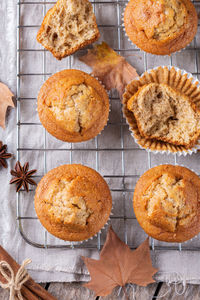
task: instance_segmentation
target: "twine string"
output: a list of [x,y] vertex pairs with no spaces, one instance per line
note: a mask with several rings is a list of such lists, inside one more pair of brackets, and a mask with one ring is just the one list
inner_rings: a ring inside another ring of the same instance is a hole
[[31,263],[31,260],[29,259],[25,259],[16,274],[16,277],[13,270],[9,264],[5,261],[1,261],[0,264],[0,274],[6,279],[7,283],[4,283],[0,281],[0,286],[4,289],[9,289],[10,291],[10,295],[9,300],[13,300],[16,299],[23,300],[23,298],[21,292],[22,285],[30,278],[28,273],[26,269],[25,268],[27,265]]
[[[168,288],[163,294],[156,296],[155,295],[153,299],[161,299],[165,298],[172,290],[174,286],[175,293],[180,296],[184,294],[186,290],[186,281],[183,276],[179,273],[175,272],[174,273],[162,272],[157,272],[159,273],[167,275],[164,281],[164,283],[165,281]],[[130,287],[132,288],[133,296],[133,300],[135,299],[135,289],[136,285],[128,283],[126,287],[128,291],[129,286]],[[121,291],[122,288],[120,287],[118,292],[118,296],[120,295]],[[150,296],[150,294],[146,291],[145,291],[148,296]]]

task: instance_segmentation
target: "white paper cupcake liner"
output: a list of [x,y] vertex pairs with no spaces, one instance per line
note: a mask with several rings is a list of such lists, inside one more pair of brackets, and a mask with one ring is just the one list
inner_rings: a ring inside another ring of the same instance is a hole
[[[135,120],[134,122],[132,117],[132,125],[131,123],[130,116],[127,116],[127,110],[124,102],[123,109],[123,113],[130,130],[132,136],[141,149],[145,149],[148,153],[149,152],[156,154],[160,153],[161,154],[176,154],[179,156],[184,155],[182,156],[190,155],[197,152],[200,148],[200,136],[196,144],[191,148],[187,149],[186,147],[173,145],[172,144],[153,139],[146,139],[141,137],[140,141],[136,136],[136,130],[137,126]],[[158,82],[153,80],[152,71],[155,71],[154,74],[156,77],[155,73],[162,68],[163,76],[164,77],[166,71],[168,72],[175,69],[175,73],[180,75],[180,79],[177,84],[177,90],[179,85],[182,79],[183,81],[183,86],[179,90],[183,89],[184,85],[189,84],[189,89],[195,89],[192,93],[196,92],[200,92],[200,83],[198,79],[194,78],[192,74],[173,66],[159,66],[148,70],[141,75],[141,76],[137,78],[132,82],[136,82],[144,78],[146,79],[149,73],[149,82]],[[128,89],[131,85],[131,83],[127,87],[124,95],[124,99],[126,99],[126,93],[132,93]],[[149,148],[146,144],[148,144],[152,145]],[[159,149],[163,147],[170,149]],[[143,141],[146,145],[142,145]],[[157,149],[155,149],[155,145],[157,145]],[[163,83],[167,83],[164,80]]]

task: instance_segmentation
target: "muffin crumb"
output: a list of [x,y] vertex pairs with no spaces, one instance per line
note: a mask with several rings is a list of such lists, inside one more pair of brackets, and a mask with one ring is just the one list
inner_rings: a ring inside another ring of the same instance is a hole
[[177,145],[183,145],[187,147],[190,147],[195,144],[199,136],[200,124],[200,117],[188,97],[174,90],[169,86],[164,84],[150,83],[151,84],[144,85],[128,102],[127,106],[129,110],[133,112],[137,122],[139,130],[141,135],[151,139],[155,139],[171,143]]
[[37,40],[46,48],[51,51],[56,58],[60,59],[66,56],[71,54],[80,48],[98,39],[99,37],[99,32],[96,24],[96,20],[94,15],[92,6],[90,2],[86,0],[59,0],[56,4],[47,14],[44,20],[40,30],[37,36]]

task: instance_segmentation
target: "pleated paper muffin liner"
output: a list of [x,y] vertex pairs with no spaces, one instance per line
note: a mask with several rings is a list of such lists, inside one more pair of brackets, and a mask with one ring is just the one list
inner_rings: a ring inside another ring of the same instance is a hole
[[130,83],[126,88],[126,90],[123,96],[123,112],[127,122],[130,130],[135,141],[141,148],[154,153],[169,154],[171,153],[179,155],[185,155],[195,153],[200,149],[200,136],[199,138],[194,146],[188,149],[184,146],[179,145],[175,145],[165,142],[154,139],[148,139],[142,136],[139,131],[136,120],[133,113],[127,109],[127,102],[138,90],[140,88],[146,84],[153,83],[161,83],[166,84],[184,94],[190,97],[191,101],[196,105],[200,107],[200,82],[196,79],[189,73],[184,70],[180,70],[179,68],[168,66],[161,66],[149,70],[144,73],[138,78]]
[[[162,241],[155,238],[154,238],[146,233],[148,236],[149,237],[156,241],[168,244],[179,244],[183,245],[184,243],[184,245],[188,243],[197,239],[199,234],[200,234],[200,230],[199,233],[198,233],[191,238],[185,241],[180,243],[181,242],[172,242]],[[193,169],[186,166],[182,164],[176,164],[173,166],[178,166],[183,167],[188,169],[194,173],[198,176],[199,176],[198,173],[193,170]],[[160,166],[169,165],[166,163],[162,164],[159,164],[154,167]],[[145,230],[140,226],[144,231],[145,233]],[[163,246],[163,250],[164,248],[166,246]],[[154,168],[153,166],[151,169]],[[173,164],[168,164],[171,165]]]

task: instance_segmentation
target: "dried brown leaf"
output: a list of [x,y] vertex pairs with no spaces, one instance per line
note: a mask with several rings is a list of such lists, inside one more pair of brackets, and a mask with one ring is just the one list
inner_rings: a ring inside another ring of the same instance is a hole
[[119,55],[111,48],[104,42],[101,44],[95,45],[93,49],[89,49],[87,54],[79,58],[79,59],[92,68],[92,74],[100,80],[105,86],[107,90],[116,89],[118,90],[120,97],[121,97],[125,90],[125,88],[130,82],[132,80],[138,76],[136,69],[131,66],[125,59],[125,58]]
[[152,276],[159,270],[153,268],[151,258],[150,256],[149,241],[148,239],[144,242],[134,251],[133,251],[124,243],[120,240],[111,227],[110,227],[105,244],[100,254],[100,260],[96,260],[84,257],[82,257],[90,273],[91,281],[84,285],[95,292],[97,296],[106,296],[110,294],[115,287],[119,286],[124,287],[127,283],[131,283],[136,284],[141,286],[145,286],[149,284],[154,282]]
[[14,107],[14,104],[12,98],[14,96],[7,86],[5,84],[1,83],[0,83],[0,126],[3,128],[5,128],[5,121],[6,113],[8,106]]

